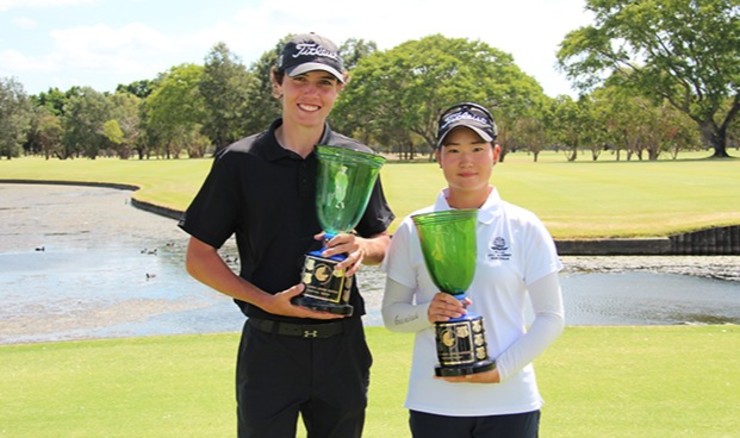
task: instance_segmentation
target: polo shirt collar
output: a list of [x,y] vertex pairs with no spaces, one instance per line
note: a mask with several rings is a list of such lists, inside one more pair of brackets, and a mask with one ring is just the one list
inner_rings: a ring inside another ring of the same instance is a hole
[[[496,187],[493,187],[487,199],[478,212],[478,222],[485,224],[489,224],[493,221],[501,206],[502,201]],[[439,194],[433,207],[434,211],[439,211],[454,209],[448,205],[447,199],[449,191],[448,188],[443,188]]]
[[[282,147],[277,140],[275,133],[276,129],[283,124],[283,118],[278,118],[271,124],[266,133],[267,137],[266,147],[264,151],[265,157],[268,161],[274,161],[288,157],[297,157],[298,155],[289,150]],[[318,144],[327,144],[332,132],[329,124],[325,121],[323,132]]]

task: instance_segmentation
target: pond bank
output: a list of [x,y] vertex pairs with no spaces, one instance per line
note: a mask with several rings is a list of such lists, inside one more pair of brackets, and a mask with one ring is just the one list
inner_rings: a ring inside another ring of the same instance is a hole
[[[567,239],[555,239],[559,255],[570,256],[665,256],[677,255],[702,256],[740,255],[740,225],[732,225],[701,230],[664,237],[644,238]],[[134,191],[139,190],[138,186],[127,184],[75,181],[8,179],[0,179],[0,183],[17,184],[40,184],[103,187]],[[140,200],[132,196],[130,204],[139,209],[173,219],[179,219],[182,211]]]
[[[184,270],[184,254],[188,237],[171,218],[152,214],[131,206],[130,192],[96,187],[0,185],[0,297],[4,301],[0,313],[0,344],[106,337],[140,336],[158,334],[207,333],[239,330],[244,319],[230,299],[193,280]],[[561,275],[568,325],[619,325],[712,323],[740,323],[739,256],[562,256],[564,269]],[[359,274],[368,312],[364,319],[365,325],[381,325],[380,309],[384,286],[384,275],[377,267],[367,266]],[[234,268],[238,265],[234,242],[231,238],[221,250]]]

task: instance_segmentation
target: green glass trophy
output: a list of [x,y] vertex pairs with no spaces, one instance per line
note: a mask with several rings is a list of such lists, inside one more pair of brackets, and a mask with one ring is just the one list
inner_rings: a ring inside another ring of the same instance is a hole
[[[316,204],[319,222],[325,234],[325,243],[339,233],[352,231],[359,222],[367,206],[381,167],[386,160],[382,156],[367,152],[358,151],[342,147],[318,145],[316,151],[319,163],[317,178],[317,191]],[[305,257],[302,280],[306,286],[304,292],[294,299],[293,303],[309,308],[349,316],[353,314],[353,306],[348,303],[353,279],[344,275],[344,270],[335,269],[336,264],[346,259],[346,255],[337,255],[327,258],[320,256],[325,248],[309,252]]]
[[[476,264],[476,232],[477,210],[450,210],[420,214],[411,216],[418,233],[426,266],[432,280],[440,291],[451,295],[460,300],[465,299],[465,293],[472,282]],[[461,317],[435,323],[435,332],[438,362],[434,372],[438,376],[463,376],[495,369],[495,361],[489,358],[482,317],[468,312]]]

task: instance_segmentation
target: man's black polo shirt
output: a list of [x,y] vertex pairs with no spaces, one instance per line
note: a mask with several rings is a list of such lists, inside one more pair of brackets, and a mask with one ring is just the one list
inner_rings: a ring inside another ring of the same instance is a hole
[[[177,224],[192,236],[216,248],[220,248],[231,235],[235,233],[241,265],[240,276],[268,293],[280,292],[300,282],[305,253],[321,248],[321,242],[312,238],[322,230],[318,221],[315,202],[318,160],[314,151],[304,159],[294,152],[284,149],[277,143],[274,133],[283,121],[278,119],[264,132],[239,140],[221,151],[216,157],[210,172],[198,193]],[[379,178],[365,212],[355,230],[360,236],[367,237],[385,231],[394,218],[384,196]],[[327,123],[319,143],[372,152],[370,148],[352,139],[332,131]],[[255,306],[235,300],[246,316],[278,320],[290,320],[295,319],[270,314]],[[349,303],[354,306],[354,316],[358,317],[365,314],[364,302],[354,282]]]

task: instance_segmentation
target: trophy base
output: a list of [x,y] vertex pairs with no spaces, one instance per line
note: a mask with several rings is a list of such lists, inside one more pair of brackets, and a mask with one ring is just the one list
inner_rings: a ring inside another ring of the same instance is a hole
[[435,335],[437,347],[438,364],[435,368],[435,375],[439,377],[446,377],[463,376],[490,371],[496,367],[495,360],[488,355],[483,318],[470,312],[461,317],[451,319],[445,322],[435,322]]
[[336,270],[335,266],[346,258],[341,255],[325,258],[320,256],[320,251],[309,252],[305,257],[304,268],[302,274],[302,280],[306,287],[302,294],[292,299],[293,303],[313,310],[322,311],[350,317],[353,313],[353,306],[348,303],[354,278],[344,276],[344,270]]
[[496,364],[494,360],[484,360],[473,364],[454,366],[435,366],[435,375],[438,377],[451,377],[471,375],[492,370],[496,368]]
[[328,312],[333,314],[342,315],[348,317],[353,315],[353,306],[349,304],[339,304],[311,298],[306,296],[299,296],[292,299],[293,304],[308,308],[314,310]]

